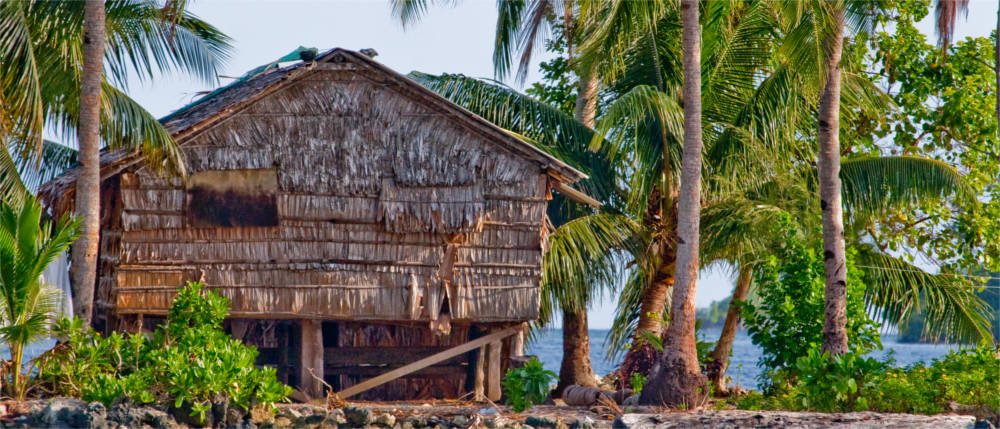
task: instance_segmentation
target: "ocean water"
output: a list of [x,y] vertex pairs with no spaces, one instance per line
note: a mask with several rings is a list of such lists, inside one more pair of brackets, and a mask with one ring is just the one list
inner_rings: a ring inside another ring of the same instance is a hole
[[[757,362],[761,355],[760,348],[752,344],[745,330],[740,330],[734,340],[733,349],[727,374],[731,379],[730,384],[754,389],[758,388],[757,380],[762,371]],[[928,362],[932,359],[941,357],[959,346],[947,344],[899,343],[896,334],[886,334],[882,336],[883,350],[871,353],[873,357],[884,358],[888,353],[893,353],[897,366],[905,366],[919,361]],[[557,329],[549,329],[538,333],[535,339],[527,344],[525,353],[537,356],[546,368],[558,373],[562,357],[562,331]],[[607,355],[607,349],[604,345],[604,339],[607,334],[607,330],[590,330],[591,361],[596,375],[603,376],[613,371],[619,362],[612,362]],[[713,341],[718,339],[722,329],[715,328],[700,330],[702,340]]]

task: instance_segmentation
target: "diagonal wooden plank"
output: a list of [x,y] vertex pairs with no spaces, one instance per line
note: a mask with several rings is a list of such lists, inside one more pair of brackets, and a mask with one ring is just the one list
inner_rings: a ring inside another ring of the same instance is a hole
[[522,327],[516,326],[481,337],[463,344],[416,361],[385,373],[336,393],[340,398],[345,399],[401,377],[475,349],[490,343],[499,341],[509,336],[516,335]]

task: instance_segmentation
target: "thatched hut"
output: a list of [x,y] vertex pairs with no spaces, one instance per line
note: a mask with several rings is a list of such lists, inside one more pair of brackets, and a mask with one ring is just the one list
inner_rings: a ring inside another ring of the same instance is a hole
[[[320,389],[312,373],[339,391],[419,359],[452,349],[431,365],[364,392],[371,399],[457,397],[472,389],[497,397],[500,374],[511,356],[520,354],[524,335],[507,335],[537,316],[546,204],[553,188],[580,197],[566,185],[585,177],[582,173],[360,53],[338,48],[301,62],[258,70],[162,119],[182,150],[188,174],[185,179],[158,175],[135,153],[109,152],[102,154],[102,223],[94,324],[101,330],[135,330],[154,325],[164,316],[177,290],[186,281],[198,281],[231,300],[230,333],[261,350],[261,363],[277,366],[281,379],[314,394]],[[73,209],[76,169],[42,186],[40,196],[57,216]],[[488,336],[487,345],[454,348]]]

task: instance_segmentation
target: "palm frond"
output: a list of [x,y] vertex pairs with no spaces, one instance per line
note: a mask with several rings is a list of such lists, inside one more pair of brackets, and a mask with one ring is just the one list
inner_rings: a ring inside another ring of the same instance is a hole
[[432,5],[443,5],[452,6],[458,1],[454,0],[391,0],[391,12],[393,17],[399,20],[404,29],[420,20]]
[[[628,241],[633,240],[637,227],[631,220],[624,216],[611,214],[596,214],[571,220],[558,227],[555,232],[548,237],[548,247],[543,257],[542,290],[547,297],[543,300],[551,305],[557,303],[561,308],[576,311],[586,308],[591,298],[604,290],[613,290],[618,283],[619,273],[623,266],[622,257]],[[545,313],[552,314],[555,309],[550,309]]]
[[895,207],[911,206],[925,199],[944,199],[954,195],[966,202],[974,201],[974,193],[959,172],[944,162],[916,156],[884,156],[847,159],[841,162],[841,176],[845,208],[852,217],[877,215]]
[[[75,149],[53,141],[44,140],[40,164],[29,158],[19,157],[15,159],[16,170],[25,188],[33,193],[43,184],[56,177],[76,165],[78,151]],[[0,172],[5,167],[0,160]]]
[[128,150],[141,152],[147,164],[155,171],[185,174],[183,155],[173,138],[158,120],[138,103],[123,92],[112,86],[104,84],[102,100],[103,101],[101,132],[103,140],[110,143],[108,148],[115,149],[121,148]]
[[613,162],[627,169],[629,192],[628,210],[638,219],[647,208],[647,199],[655,189],[673,189],[673,185],[679,182],[683,127],[683,111],[674,96],[647,85],[640,85],[618,98],[607,108],[597,124],[598,133],[590,145],[591,149],[605,151]]
[[36,37],[29,15],[32,11],[29,3],[17,1],[0,2],[0,141],[7,143],[18,140],[26,144],[17,149],[22,155],[41,148],[45,116],[45,106],[43,100],[39,66],[36,56],[33,41]]
[[925,333],[932,337],[943,335],[950,340],[971,343],[984,339],[991,339],[989,307],[975,293],[975,284],[966,277],[949,273],[931,274],[898,258],[877,251],[869,246],[855,246],[858,250],[856,266],[864,272],[864,280],[867,286],[865,299],[868,310],[887,322],[901,325],[919,308],[925,315]]
[[669,14],[677,14],[678,2],[658,0],[648,1],[612,0],[603,2],[587,1],[581,2],[580,13],[580,21],[588,24],[584,42],[580,45],[579,61],[585,69],[597,69],[600,75],[611,82],[626,69],[626,54],[638,40],[646,38],[650,31],[650,26],[655,25]]
[[493,59],[495,77],[502,79],[508,75],[517,49],[518,36],[527,4],[525,0],[497,1],[498,15],[496,25]]
[[[25,185],[20,176],[18,162],[16,162],[9,149],[3,147],[0,151],[0,202],[11,206],[18,207],[22,206],[25,200],[31,193]],[[17,158],[22,161],[25,158]]]
[[607,357],[611,360],[616,360],[629,348],[640,319],[642,296],[645,289],[647,274],[637,265],[628,275],[619,294],[612,325],[605,339]]

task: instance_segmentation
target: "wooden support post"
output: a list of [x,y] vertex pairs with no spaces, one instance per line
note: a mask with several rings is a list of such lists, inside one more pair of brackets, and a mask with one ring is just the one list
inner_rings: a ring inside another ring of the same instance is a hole
[[485,399],[485,389],[484,384],[485,372],[484,368],[485,364],[486,352],[485,347],[480,347],[477,354],[474,371],[474,385],[473,400],[477,402],[483,402]]
[[502,343],[499,341],[494,341],[489,344],[487,348],[486,369],[486,397],[492,401],[499,401],[502,395],[501,382],[501,369],[502,365],[501,358]]
[[526,323],[522,323],[521,328],[516,336],[513,338],[511,350],[511,356],[514,357],[524,356],[524,351],[525,339],[528,327]]
[[314,398],[323,397],[323,385],[315,377],[322,379],[324,375],[322,323],[318,320],[304,319],[301,323],[301,330],[299,376],[299,389],[304,393]]

